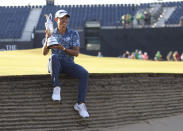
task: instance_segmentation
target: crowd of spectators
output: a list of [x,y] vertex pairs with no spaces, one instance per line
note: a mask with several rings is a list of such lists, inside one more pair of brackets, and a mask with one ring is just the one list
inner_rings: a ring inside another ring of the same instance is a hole
[[[154,56],[153,60],[157,61],[161,61],[165,60],[170,61],[183,61],[183,53],[181,54],[177,51],[169,51],[169,52],[166,57],[166,59],[163,59],[163,57],[160,51],[157,51],[154,55]],[[149,56],[147,52],[143,52],[140,50],[136,49],[135,51],[130,53],[129,51],[124,52],[123,54],[118,57],[120,58],[125,58],[134,59],[149,60]]]
[[131,52],[127,51],[118,57],[120,58],[124,58],[135,59],[148,60],[149,58],[148,53],[146,52],[143,53],[141,50],[136,49],[135,51],[130,53]]
[[[177,51],[169,51],[165,59],[163,59],[163,57],[160,51],[157,51],[154,55],[153,59],[150,60],[159,61],[164,61],[162,60],[172,61],[183,61],[183,53],[181,54]],[[148,60],[150,59],[148,54],[147,52],[142,52],[142,50],[140,50],[136,49],[135,51],[130,53],[128,50],[118,56],[118,58],[124,58],[135,59],[144,60]],[[97,54],[98,57],[103,57],[103,56],[102,52],[98,52],[98,56]]]
[[122,26],[126,28],[127,27],[132,27],[133,25],[132,26],[133,22],[133,15],[129,14],[126,14],[121,16],[121,20]]
[[166,59],[169,61],[183,61],[183,53],[181,54],[177,51],[172,52],[174,51],[170,51],[167,56]]

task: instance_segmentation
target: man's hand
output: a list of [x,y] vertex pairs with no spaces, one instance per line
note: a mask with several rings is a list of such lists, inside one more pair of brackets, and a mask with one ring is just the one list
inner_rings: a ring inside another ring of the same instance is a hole
[[64,48],[64,46],[63,45],[59,43],[58,45],[54,45],[49,48],[53,49],[57,49],[62,50],[68,54],[72,56],[76,56],[76,58],[79,54],[79,47],[77,46],[73,47],[73,49],[70,49],[66,48],[68,49]]
[[49,53],[49,49],[47,48],[47,44],[48,38],[52,35],[49,35],[47,29],[45,32],[46,34],[45,35],[46,37],[45,42],[42,48],[42,53],[43,55],[47,55]]
[[64,50],[65,49],[63,45],[60,43],[58,45],[54,45],[49,48],[55,49]]

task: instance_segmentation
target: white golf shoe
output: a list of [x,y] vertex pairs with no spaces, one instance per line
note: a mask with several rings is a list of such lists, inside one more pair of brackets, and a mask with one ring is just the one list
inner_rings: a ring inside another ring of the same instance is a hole
[[54,101],[61,101],[61,97],[60,92],[61,94],[61,88],[57,86],[57,88],[56,86],[53,90],[52,99]]
[[84,118],[89,117],[89,112],[88,114],[87,109],[85,103],[80,104],[76,103],[74,106],[74,109],[79,112],[79,115]]

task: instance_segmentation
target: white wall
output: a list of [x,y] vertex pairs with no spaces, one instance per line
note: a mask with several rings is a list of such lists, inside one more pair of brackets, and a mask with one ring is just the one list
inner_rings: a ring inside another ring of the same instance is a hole
[[[183,0],[55,0],[55,5],[86,5],[91,4],[89,5],[94,4],[133,4],[131,3],[136,4],[145,3],[160,2],[164,2],[169,1],[173,2],[178,1],[183,1]],[[15,6],[32,5],[46,5],[46,0],[0,0],[0,6]]]

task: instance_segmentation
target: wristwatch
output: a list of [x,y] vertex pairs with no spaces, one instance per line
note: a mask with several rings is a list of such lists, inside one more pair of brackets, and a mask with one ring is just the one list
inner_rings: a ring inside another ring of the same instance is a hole
[[67,49],[64,47],[63,50],[64,51]]

